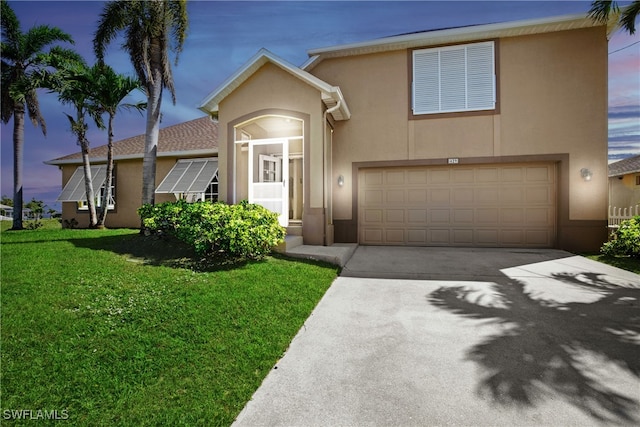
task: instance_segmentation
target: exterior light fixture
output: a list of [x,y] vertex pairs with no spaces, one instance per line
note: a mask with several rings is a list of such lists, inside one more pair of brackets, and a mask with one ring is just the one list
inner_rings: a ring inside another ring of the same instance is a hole
[[581,176],[584,181],[589,181],[592,179],[593,173],[587,168],[582,168],[580,172]]
[[339,187],[342,187],[344,184],[344,177],[343,175],[339,175],[338,180],[337,178],[337,183]]

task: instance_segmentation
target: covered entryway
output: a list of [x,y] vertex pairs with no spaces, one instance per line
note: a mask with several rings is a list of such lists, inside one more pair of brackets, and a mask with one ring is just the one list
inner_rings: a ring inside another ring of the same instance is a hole
[[304,122],[294,117],[279,115],[260,115],[235,126],[235,143],[236,169],[239,173],[235,175],[237,200],[241,200],[246,198],[249,202],[259,204],[279,215],[279,221],[282,226],[298,225],[302,224],[304,175],[303,166],[304,152],[303,154]]
[[520,164],[392,167],[360,169],[358,177],[358,236],[360,244],[369,245],[504,247],[553,247],[556,239],[556,169],[554,163],[524,163]]

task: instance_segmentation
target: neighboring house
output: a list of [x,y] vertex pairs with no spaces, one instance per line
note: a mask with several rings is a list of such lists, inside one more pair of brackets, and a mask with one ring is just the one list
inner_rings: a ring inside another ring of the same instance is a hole
[[232,204],[247,199],[276,211],[291,234],[302,234],[305,244],[328,245],[338,241],[372,245],[403,245],[560,248],[570,250],[597,250],[606,239],[607,208],[607,29],[582,15],[428,31],[308,51],[310,59],[299,68],[263,49],[201,102],[200,109],[219,120],[220,199]]
[[640,155],[637,155],[609,164],[608,168],[609,174],[609,206],[619,208],[628,208],[636,205],[640,205]]
[[[156,174],[156,203],[184,198],[191,200],[205,199],[216,200],[218,196],[217,153],[218,124],[208,116],[161,129],[159,133]],[[106,227],[140,227],[140,220],[136,210],[141,206],[142,192],[142,165],[145,135],[140,135],[114,143],[114,176],[112,188],[112,199],[109,203],[109,212],[106,219]],[[45,162],[47,164],[59,166],[62,171],[63,191],[58,199],[62,204],[62,219],[63,225],[76,221],[78,227],[87,227],[89,223],[81,154],[77,153]],[[107,145],[91,148],[90,153],[94,191],[100,204],[100,195],[105,189]]]

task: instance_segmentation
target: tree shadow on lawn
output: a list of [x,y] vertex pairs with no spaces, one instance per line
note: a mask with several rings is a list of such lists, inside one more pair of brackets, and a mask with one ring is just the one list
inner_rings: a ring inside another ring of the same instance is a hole
[[[95,238],[73,239],[65,239],[78,247],[96,250],[107,250],[126,257],[129,261],[141,264],[174,268],[184,268],[199,272],[210,272],[237,269],[252,263],[262,262],[264,260],[252,260],[231,257],[221,253],[214,256],[198,257],[188,245],[172,237],[145,236],[140,234],[132,234],[119,236],[107,236]],[[306,259],[291,258],[277,253],[272,253],[270,257],[318,266],[334,268],[339,272],[339,268],[334,265],[321,261]]]
[[139,234],[131,234],[119,236],[107,236],[95,238],[69,239],[68,241],[78,247],[96,250],[104,250],[113,252],[125,257],[128,261],[147,265],[162,266],[173,268],[183,268],[201,272],[210,272],[240,268],[251,262],[259,262],[261,261],[233,258],[221,253],[215,256],[199,257],[195,254],[192,248],[180,241],[170,237],[146,236]]
[[617,285],[594,273],[560,273],[551,275],[555,279],[580,290],[594,292],[603,296],[595,302],[560,302],[550,299],[534,298],[534,293],[526,290],[524,282],[506,277],[494,284],[498,303],[487,305],[484,299],[472,296],[473,290],[464,287],[440,288],[428,296],[428,300],[436,306],[466,318],[490,321],[505,326],[505,332],[491,336],[468,350],[467,357],[482,367],[484,374],[476,392],[502,405],[533,406],[553,394],[560,396],[566,401],[599,421],[629,424],[640,422],[637,415],[640,404],[637,399],[616,392],[614,383],[603,378],[602,370],[590,371],[589,366],[595,360],[597,366],[613,364],[634,380],[640,377],[640,288],[631,284],[624,286]]

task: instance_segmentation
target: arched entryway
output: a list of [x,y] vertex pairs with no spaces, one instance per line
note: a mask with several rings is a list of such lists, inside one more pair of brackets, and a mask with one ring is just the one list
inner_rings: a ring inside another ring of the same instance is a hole
[[236,177],[235,192],[237,200],[246,199],[250,202],[259,204],[278,214],[282,226],[302,225],[304,190],[304,121],[300,118],[278,114],[261,114],[234,125],[234,145]]

